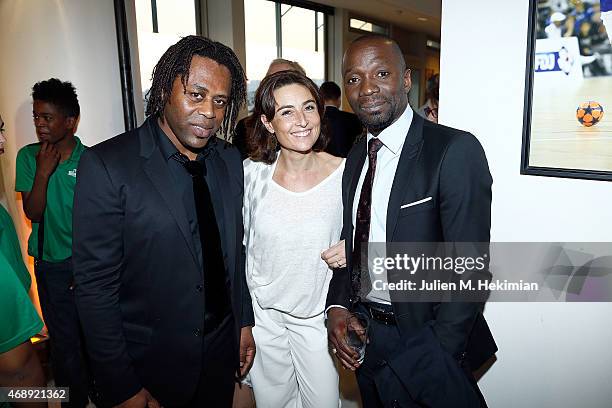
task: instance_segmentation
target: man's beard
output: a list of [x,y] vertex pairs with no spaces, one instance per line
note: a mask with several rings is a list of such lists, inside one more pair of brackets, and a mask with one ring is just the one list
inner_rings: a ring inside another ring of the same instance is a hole
[[399,102],[395,99],[389,99],[385,98],[385,102],[390,108],[388,110],[373,114],[366,113],[359,109],[354,110],[364,127],[371,132],[380,132],[392,124],[396,118],[394,117]]
[[388,111],[375,114],[366,114],[362,112],[356,113],[359,119],[367,130],[371,132],[378,132],[383,130],[392,124],[394,120],[392,110],[388,110]]

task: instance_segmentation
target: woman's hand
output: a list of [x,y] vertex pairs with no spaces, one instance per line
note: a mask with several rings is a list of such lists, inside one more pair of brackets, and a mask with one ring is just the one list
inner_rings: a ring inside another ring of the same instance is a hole
[[322,251],[321,257],[328,265],[330,268],[335,269],[342,268],[346,266],[345,241],[343,240],[332,246],[323,252]]

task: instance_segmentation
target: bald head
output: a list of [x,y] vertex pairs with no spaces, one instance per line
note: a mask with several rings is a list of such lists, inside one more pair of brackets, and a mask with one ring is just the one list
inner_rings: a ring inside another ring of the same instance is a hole
[[277,58],[270,63],[266,76],[268,76],[281,71],[296,71],[300,73],[306,77],[306,73],[302,66],[296,61],[292,61],[280,58]]
[[385,35],[372,33],[364,35],[357,38],[351,42],[344,55],[344,59],[350,51],[354,53],[355,49],[371,47],[378,47],[389,48],[389,52],[396,58],[398,63],[403,65],[399,66],[402,70],[406,68],[405,61],[401,49],[396,41]]
[[352,42],[344,54],[343,63],[343,74],[345,93],[352,108],[369,132],[376,135],[397,120],[408,106],[408,92],[411,86],[410,71],[406,66],[401,50],[396,42],[385,36],[374,34],[360,37]]

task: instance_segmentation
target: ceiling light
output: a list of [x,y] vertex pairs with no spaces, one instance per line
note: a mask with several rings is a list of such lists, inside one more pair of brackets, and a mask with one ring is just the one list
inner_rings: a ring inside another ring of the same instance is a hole
[[421,21],[425,22],[423,21],[428,21],[428,19],[424,17],[417,17],[417,20]]

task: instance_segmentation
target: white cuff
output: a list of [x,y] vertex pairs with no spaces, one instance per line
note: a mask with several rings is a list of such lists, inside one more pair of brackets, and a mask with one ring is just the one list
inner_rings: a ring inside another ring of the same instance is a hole
[[347,310],[349,309],[344,306],[340,305],[330,305],[325,309],[324,314],[325,319],[327,320],[328,316],[327,317],[328,312],[331,308],[335,308],[336,307],[341,308]]

